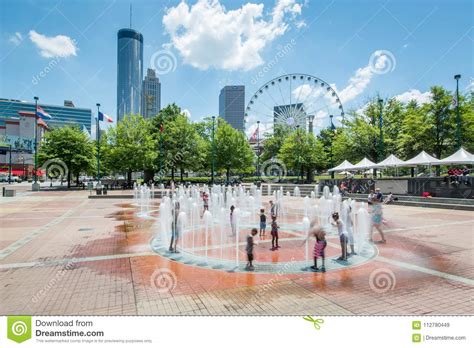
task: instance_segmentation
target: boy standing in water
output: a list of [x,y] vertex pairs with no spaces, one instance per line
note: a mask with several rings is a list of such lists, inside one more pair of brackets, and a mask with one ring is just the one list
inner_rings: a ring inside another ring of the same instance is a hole
[[370,238],[370,242],[373,242],[373,228],[375,227],[378,231],[379,232],[381,237],[381,241],[378,243],[386,243],[386,240],[384,236],[383,229],[382,231],[383,214],[381,202],[375,198],[372,200],[371,217],[371,225]]
[[231,231],[231,236],[235,236],[236,234],[236,218],[234,210],[235,210],[235,206],[234,208],[233,204],[230,208],[230,219]]
[[170,245],[169,250],[172,253],[179,253],[179,251],[177,251],[177,247],[178,241],[180,235],[178,225],[178,218],[180,210],[180,205],[178,201],[175,201],[171,204],[173,204],[172,221],[172,233]]
[[264,208],[260,209],[260,237],[265,236],[266,222],[266,216],[264,212]]
[[332,217],[334,221],[332,224],[337,227],[340,240],[340,242],[342,254],[337,260],[342,261],[347,261],[347,248],[348,238],[347,233],[344,229],[344,225],[342,221],[341,221],[339,217],[339,213],[336,212],[332,214]]
[[248,261],[245,269],[249,271],[253,271],[254,269],[252,262],[253,262],[254,257],[253,252],[255,243],[254,242],[254,237],[258,232],[256,228],[252,228],[251,232],[247,237],[246,251],[247,253]]
[[278,229],[279,227],[276,220],[277,218],[274,214],[272,217],[271,229],[272,241],[272,246],[271,250],[274,251],[280,248],[278,244]]

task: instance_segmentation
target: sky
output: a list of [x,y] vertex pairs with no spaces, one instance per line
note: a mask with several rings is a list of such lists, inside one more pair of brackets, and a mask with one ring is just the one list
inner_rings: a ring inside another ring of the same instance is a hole
[[218,113],[219,90],[226,85],[246,85],[246,102],[266,82],[284,74],[303,73],[321,78],[330,84],[338,94],[346,110],[362,108],[370,98],[379,95],[384,99],[394,97],[404,102],[413,98],[421,102],[429,101],[429,86],[438,85],[455,90],[454,74],[461,74],[460,86],[461,94],[472,90],[474,77],[473,56],[473,3],[468,0],[364,0],[320,0],[249,0],[245,1],[205,0],[173,1],[70,0],[66,1],[34,0],[0,0],[0,97],[31,101],[36,94],[42,104],[62,104],[64,100],[72,100],[76,106],[94,109],[99,101],[102,110],[115,119],[116,105],[117,51],[117,30],[130,26],[130,3],[132,3],[132,27],[144,35],[144,75],[148,67],[156,68],[162,85],[162,107],[175,101],[195,121]]

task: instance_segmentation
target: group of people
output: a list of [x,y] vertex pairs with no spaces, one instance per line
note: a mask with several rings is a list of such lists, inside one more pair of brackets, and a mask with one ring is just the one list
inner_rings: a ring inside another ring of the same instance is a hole
[[456,184],[463,183],[466,185],[470,184],[468,179],[470,171],[465,165],[462,169],[458,168],[452,168],[448,170],[447,175],[445,178],[445,182],[447,183]]
[[[350,256],[356,255],[354,244],[354,234],[353,229],[354,223],[351,213],[352,209],[349,205],[348,215],[345,224],[342,220],[338,212],[334,212],[331,217],[331,225],[337,228],[341,251],[341,256],[336,259],[339,261],[347,261]],[[309,238],[314,237],[315,241],[313,252],[313,256],[314,264],[309,268],[314,272],[326,272],[325,263],[325,250],[327,245],[326,236],[329,231],[327,225],[318,226],[315,219],[310,224],[310,229],[307,237],[303,242],[303,246]],[[369,241],[374,243],[373,236],[373,230],[374,228],[379,232],[381,239],[378,243],[386,243],[382,225],[384,221],[383,216],[382,204],[384,200],[383,195],[378,188],[370,194],[368,204],[370,210],[371,225]],[[254,256],[254,246],[257,244],[253,238],[258,234],[262,237],[265,236],[266,222],[266,216],[263,207],[260,211],[260,229],[253,228],[247,238],[247,243],[246,250],[248,258],[246,269],[250,271],[254,270],[253,262]],[[277,223],[277,206],[270,200],[272,222],[271,226],[272,246],[270,250],[274,251],[280,248],[278,244],[278,233],[279,227]],[[318,268],[318,259],[321,259],[322,265]],[[350,252],[347,250],[350,246]]]
[[[338,212],[334,212],[331,216],[331,224],[337,229],[341,250],[341,256],[336,260],[341,261],[347,261],[348,257],[356,255],[354,244],[353,221],[350,207],[349,206],[346,222],[343,222]],[[313,253],[314,264],[310,267],[312,271],[321,272],[325,272],[325,250],[327,245],[326,236],[329,231],[327,225],[318,226],[315,219],[310,224],[310,229],[307,238],[303,242],[304,245],[310,237],[315,237],[315,242]],[[371,191],[368,198],[368,204],[370,211],[371,219],[370,242],[373,242],[373,227],[377,230],[381,237],[380,243],[386,243],[382,225],[383,221],[382,203],[384,199],[378,187],[375,191]],[[267,224],[267,217],[265,213],[265,209],[261,208],[259,214],[259,229],[253,227],[246,239],[246,245],[247,261],[246,270],[253,271],[254,247],[257,244],[254,238],[258,233],[261,238],[265,236]],[[271,228],[272,246],[270,250],[275,251],[280,248],[279,241],[279,226],[277,221],[278,213],[278,205],[270,201]],[[172,232],[169,251],[173,253],[178,253],[177,246],[179,237],[178,218],[180,207],[178,202],[174,202],[174,206],[172,220]],[[230,208],[230,217],[231,237],[235,237],[237,232],[237,221],[234,204]],[[203,194],[204,211],[208,209],[208,196]],[[318,259],[321,259],[322,264],[320,268],[318,266]],[[350,246],[350,252],[347,250]]]

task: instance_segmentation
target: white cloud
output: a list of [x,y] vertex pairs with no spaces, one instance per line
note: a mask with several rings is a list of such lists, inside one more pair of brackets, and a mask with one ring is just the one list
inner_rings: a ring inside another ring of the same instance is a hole
[[[347,86],[340,91],[337,92],[342,102],[342,103],[346,103],[354,99],[362,93],[370,83],[373,76],[374,75],[372,71],[370,65],[362,68],[357,69],[355,73],[349,80]],[[335,85],[331,86],[337,91],[337,90]]]
[[261,54],[264,48],[275,39],[287,31],[291,22],[294,22],[301,13],[301,5],[294,0],[279,0],[269,15],[264,15],[264,4],[247,3],[235,10],[227,10],[216,0],[200,0],[190,7],[184,0],[176,6],[168,9],[163,19],[163,24],[166,32],[170,37],[171,43],[178,51],[186,63],[203,70],[211,68],[230,70],[249,70],[264,63]]
[[420,91],[416,89],[410,89],[410,90],[394,97],[396,99],[402,103],[406,104],[413,100],[414,100],[419,104],[425,104],[430,102],[431,100],[432,95],[430,91],[428,91],[423,93]]
[[183,113],[186,117],[191,118],[191,112],[187,109],[183,109],[182,111],[182,115]]
[[10,42],[17,46],[20,45],[23,40],[23,37],[21,33],[17,32],[9,37],[9,42]]
[[41,56],[47,58],[61,57],[63,58],[71,56],[75,56],[78,49],[74,40],[67,36],[63,35],[59,35],[52,37],[50,37],[40,34],[33,30],[29,31],[29,37],[32,42],[39,48]]

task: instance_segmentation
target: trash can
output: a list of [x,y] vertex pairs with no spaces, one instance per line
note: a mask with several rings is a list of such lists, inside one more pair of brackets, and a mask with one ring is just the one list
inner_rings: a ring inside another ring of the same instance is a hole
[[96,191],[97,196],[98,195],[102,195],[102,188],[97,188]]

